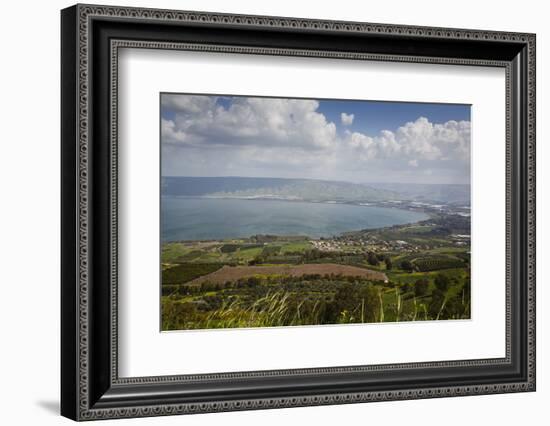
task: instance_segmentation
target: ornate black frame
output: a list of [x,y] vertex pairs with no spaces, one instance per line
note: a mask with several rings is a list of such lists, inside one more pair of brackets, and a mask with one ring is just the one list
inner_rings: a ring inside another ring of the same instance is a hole
[[[83,420],[329,404],[527,391],[535,391],[535,35],[531,34],[298,19],[84,5],[76,5],[61,12],[62,46],[62,183],[61,414],[75,420]],[[507,137],[507,260],[507,336],[506,358],[390,365],[331,367],[316,369],[264,371],[186,376],[119,378],[117,366],[117,149],[117,54],[120,47],[199,50],[272,55],[293,55],[365,60],[437,63],[502,67],[506,69]]]

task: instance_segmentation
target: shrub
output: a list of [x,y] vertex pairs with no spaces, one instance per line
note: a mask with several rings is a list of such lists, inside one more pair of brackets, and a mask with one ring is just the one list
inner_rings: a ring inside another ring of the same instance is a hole
[[404,271],[412,272],[414,268],[412,263],[408,260],[402,260],[400,264],[401,269],[406,270]]
[[429,285],[429,281],[425,278],[421,278],[423,279],[418,279],[415,283],[414,292],[415,290],[415,296],[418,297],[422,297],[427,295],[428,293]]
[[451,283],[449,277],[446,275],[439,273],[435,278],[434,282],[437,289],[444,293],[447,292],[450,287]]
[[[362,285],[343,283],[336,292],[333,301],[326,306],[324,323],[348,322],[349,323],[372,322],[376,321],[378,315],[379,303],[377,290],[371,284]],[[343,311],[347,314],[342,315]]]
[[372,252],[369,252],[367,256],[367,260],[370,265],[374,266],[378,266],[379,262],[379,260],[376,254]]

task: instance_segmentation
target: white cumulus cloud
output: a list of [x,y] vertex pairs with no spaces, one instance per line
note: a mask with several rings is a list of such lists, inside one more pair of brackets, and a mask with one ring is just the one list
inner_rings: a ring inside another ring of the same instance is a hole
[[468,160],[470,156],[470,121],[458,121],[451,120],[444,123],[433,123],[424,117],[419,117],[416,121],[406,123],[395,131],[383,130],[377,136],[372,137],[356,132],[347,134],[349,145],[355,148],[364,159],[385,158],[392,157],[410,160],[409,165],[416,167],[417,159],[430,160]]
[[344,126],[348,126],[352,124],[354,119],[354,114],[347,114],[343,112],[342,114],[341,112],[341,121]]
[[314,100],[235,97],[227,107],[220,105],[213,97],[197,96],[163,95],[163,106],[169,107],[174,113],[174,118],[162,123],[161,129],[163,141],[175,144],[196,144],[221,146],[228,145],[245,145],[289,147],[304,149],[325,149],[336,143],[337,139],[336,125],[328,121],[325,116],[317,111],[319,103]]
[[162,107],[161,128],[163,174],[169,175],[219,175],[305,177],[356,181],[369,180],[432,181],[467,181],[469,177],[470,135],[470,121],[450,121],[435,123],[424,117],[403,124],[399,127],[370,134],[349,128],[355,122],[355,129],[360,129],[365,124],[355,120],[356,113],[340,113],[340,121],[332,122],[321,112],[320,104],[317,100],[244,97],[221,97],[202,95],[163,94],[161,100]]

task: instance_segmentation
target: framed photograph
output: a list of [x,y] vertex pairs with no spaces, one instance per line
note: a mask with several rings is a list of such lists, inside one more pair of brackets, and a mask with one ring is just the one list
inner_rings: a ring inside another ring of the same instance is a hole
[[115,7],[77,5],[61,11],[62,85],[62,342],[61,413],[74,420],[85,420],[531,391],[535,391],[535,34]]

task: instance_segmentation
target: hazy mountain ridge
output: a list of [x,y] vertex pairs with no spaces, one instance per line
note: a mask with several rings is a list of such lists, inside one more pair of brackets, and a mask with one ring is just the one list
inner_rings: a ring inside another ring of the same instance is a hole
[[203,196],[220,192],[232,192],[241,190],[256,189],[270,187],[276,187],[288,182],[288,179],[276,178],[260,178],[238,177],[186,177],[178,176],[176,177],[162,177],[161,182],[161,190],[163,195],[184,196]]
[[263,198],[286,199],[313,201],[327,201],[350,202],[395,200],[399,198],[397,194],[390,191],[384,190],[376,189],[363,185],[341,182],[306,180],[291,180],[291,181],[275,187],[269,187],[241,190],[230,192],[221,192],[210,194],[213,197],[244,198]]
[[258,178],[228,177],[224,178],[210,177],[205,178],[165,177],[162,181],[162,191],[163,195],[212,197],[227,198],[265,198],[314,201],[329,201],[350,202],[395,200],[399,198],[398,194],[387,190],[372,188],[366,185],[343,182],[302,179]]
[[388,191],[395,192],[401,196],[416,201],[426,201],[450,203],[460,203],[469,205],[471,198],[471,188],[469,184],[428,184],[406,183],[373,183],[369,185],[375,188]]
[[306,179],[231,177],[162,177],[161,191],[163,195],[198,197],[227,198],[239,198],[246,199],[253,198],[299,200],[326,202],[330,201],[341,202],[374,202],[399,200],[468,203],[470,198],[469,185],[442,185],[400,184],[360,184],[347,182]]

